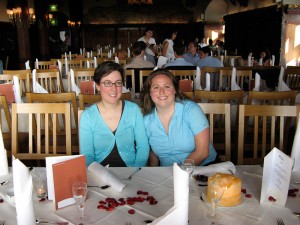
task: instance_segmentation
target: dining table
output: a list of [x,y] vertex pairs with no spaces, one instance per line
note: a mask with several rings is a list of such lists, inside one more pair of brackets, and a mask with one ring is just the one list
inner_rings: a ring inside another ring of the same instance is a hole
[[[135,171],[136,167],[108,167],[109,171],[125,183],[126,185],[121,192],[117,192],[111,187],[104,189],[95,186],[95,181],[88,173],[88,186],[94,186],[88,188],[88,195],[85,205],[85,212],[86,218],[83,220],[79,218],[79,212],[76,205],[72,205],[56,210],[54,202],[49,200],[38,198],[34,189],[32,196],[36,219],[46,221],[53,221],[68,222],[68,224],[88,224],[123,225],[127,224],[136,225],[142,225],[146,222],[150,222],[163,215],[174,205],[173,172],[172,167],[143,167],[138,172],[133,175],[131,180],[123,180]],[[277,219],[281,218],[285,225],[291,225],[300,224],[300,218],[292,213],[295,212],[300,212],[300,191],[295,191],[296,195],[292,197],[288,196],[285,206],[277,206],[274,201],[267,204],[260,204],[260,200],[263,170],[262,165],[237,165],[235,176],[239,177],[242,181],[241,203],[234,207],[218,207],[217,211],[221,216],[220,221],[212,221],[208,219],[207,214],[211,212],[212,208],[211,204],[205,199],[207,186],[201,184],[191,176],[189,183],[189,204],[188,225],[194,225],[205,224],[210,225],[225,224],[245,225],[249,224],[273,225],[277,224]],[[0,186],[0,220],[4,220],[6,225],[17,225],[16,210],[13,198],[6,194],[13,189],[12,167],[8,175],[0,176],[0,183],[4,181],[9,181],[5,184]],[[155,199],[155,201],[134,201],[129,204],[120,205],[108,211],[98,206],[109,197],[117,200],[131,198],[146,198]],[[42,177],[46,178],[46,169],[42,167],[35,167],[30,172],[34,181]],[[300,178],[298,173],[296,176],[292,176],[290,183],[290,189],[299,190],[300,184],[294,181]]]

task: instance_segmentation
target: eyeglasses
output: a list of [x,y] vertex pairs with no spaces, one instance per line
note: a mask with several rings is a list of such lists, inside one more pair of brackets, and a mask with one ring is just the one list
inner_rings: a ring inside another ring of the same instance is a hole
[[104,84],[105,87],[113,87],[111,86],[115,85],[115,87],[122,87],[123,83],[122,81],[117,81],[113,83],[114,82],[109,81],[105,81],[103,82],[99,82],[103,84]]

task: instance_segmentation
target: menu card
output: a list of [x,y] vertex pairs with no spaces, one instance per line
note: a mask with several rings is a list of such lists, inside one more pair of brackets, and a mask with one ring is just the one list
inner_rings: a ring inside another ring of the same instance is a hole
[[280,206],[284,206],[286,203],[288,192],[291,174],[293,164],[293,160],[288,156],[278,149],[274,147],[269,154],[265,156],[264,160],[264,164],[262,184],[261,194],[260,201],[261,204],[274,204]]

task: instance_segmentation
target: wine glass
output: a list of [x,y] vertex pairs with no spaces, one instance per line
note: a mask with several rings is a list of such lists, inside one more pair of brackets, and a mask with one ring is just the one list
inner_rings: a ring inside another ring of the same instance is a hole
[[85,218],[84,211],[84,206],[87,195],[88,190],[87,188],[87,184],[84,182],[75,182],[74,184],[73,182],[72,189],[73,197],[75,200],[79,210],[81,212],[80,219],[84,219]]
[[217,179],[215,179],[211,182],[210,187],[210,192],[212,207],[213,209],[211,213],[208,213],[207,217],[212,220],[220,220],[221,216],[220,215],[216,213],[216,209],[223,195],[224,191],[224,187],[221,182]]
[[186,171],[189,175],[190,179],[191,177],[195,167],[195,164],[193,159],[186,159],[182,161],[182,169]]

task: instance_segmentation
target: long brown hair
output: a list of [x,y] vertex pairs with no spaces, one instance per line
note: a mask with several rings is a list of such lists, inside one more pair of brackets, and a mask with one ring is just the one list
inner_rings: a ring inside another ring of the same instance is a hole
[[175,101],[181,101],[186,98],[179,89],[179,85],[173,74],[168,70],[164,69],[159,69],[150,73],[143,85],[143,86],[140,97],[141,102],[141,106],[143,109],[144,116],[150,113],[155,107],[155,104],[152,99],[150,95],[150,92],[153,78],[157,76],[158,75],[164,75],[168,77],[171,81],[174,87],[175,91]]

